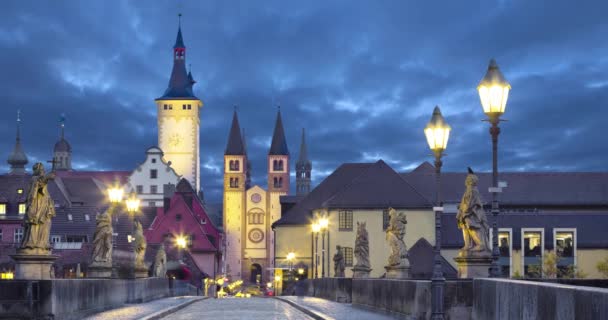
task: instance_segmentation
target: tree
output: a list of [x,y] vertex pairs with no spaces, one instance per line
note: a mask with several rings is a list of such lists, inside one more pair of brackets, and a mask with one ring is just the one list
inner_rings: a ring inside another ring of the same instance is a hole
[[596,267],[598,271],[602,276],[604,278],[608,278],[608,257],[605,257],[603,260],[597,263]]

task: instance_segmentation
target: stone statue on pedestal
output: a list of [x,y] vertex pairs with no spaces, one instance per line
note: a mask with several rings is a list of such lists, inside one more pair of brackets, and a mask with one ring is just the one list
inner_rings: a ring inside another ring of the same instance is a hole
[[134,262],[136,270],[139,269],[145,269],[145,261],[144,261],[147,244],[146,240],[143,234],[143,228],[139,220],[134,222],[135,227],[134,236],[134,243],[133,241],[134,248],[135,258]]
[[404,238],[406,231],[407,218],[403,212],[397,212],[394,208],[389,208],[389,225],[386,231],[386,239],[391,249],[391,253],[388,260],[388,264],[385,268],[387,271],[387,278],[405,278],[409,277],[409,266],[408,253],[404,242]]
[[33,167],[33,174],[27,195],[26,212],[24,220],[24,234],[19,251],[20,254],[45,254],[50,255],[51,251],[51,247],[49,241],[51,225],[51,220],[55,215],[54,202],[49,193],[47,187],[49,181],[54,179],[55,173],[46,174],[42,163],[36,163]]
[[354,254],[357,262],[353,268],[353,278],[368,278],[371,270],[369,259],[369,238],[365,222],[357,222],[357,232],[355,241],[355,245]]
[[153,273],[154,277],[165,277],[166,273],[166,259],[167,261],[166,253],[164,248],[164,244],[161,244],[160,248],[158,250],[155,258],[154,267],[154,271]]
[[336,248],[336,252],[333,258],[334,264],[334,277],[344,277],[345,266],[344,255],[343,255],[341,246],[337,245]]
[[58,256],[51,254],[51,246],[49,241],[51,225],[51,221],[55,214],[54,202],[49,193],[47,187],[48,183],[55,178],[54,173],[46,174],[42,163],[36,163],[33,167],[33,173],[27,193],[26,212],[23,220],[24,234],[22,241],[19,248],[15,254],[11,256],[15,262],[15,279],[51,279],[51,266]]
[[469,167],[469,173],[466,178],[465,183],[466,189],[458,209],[458,213],[456,217],[459,229],[462,229],[464,241],[464,246],[459,252],[459,256],[464,257],[474,255],[478,256],[483,255],[490,255],[489,238],[489,227],[483,206],[483,202],[477,186],[478,182],[478,178]]
[[112,266],[112,243],[113,231],[111,217],[108,211],[103,211],[105,212],[97,214],[96,221],[96,229],[94,235],[93,243],[94,247],[92,257],[92,265]]

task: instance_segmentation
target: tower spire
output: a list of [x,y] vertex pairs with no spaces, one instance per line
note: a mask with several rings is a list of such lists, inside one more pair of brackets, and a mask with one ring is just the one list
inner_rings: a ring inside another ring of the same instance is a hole
[[21,120],[20,115],[20,110],[18,110],[17,115],[16,138],[15,145],[13,151],[9,156],[7,162],[10,166],[9,174],[25,174],[25,166],[28,162],[27,157],[22,148],[20,138],[20,124]]
[[311,177],[312,163],[308,158],[307,147],[305,137],[305,130],[306,129],[302,128],[302,133],[299,157],[296,163],[296,195],[307,195],[310,191]]
[[289,155],[289,153],[285,137],[280,108],[279,105],[278,109],[276,121],[270,150],[269,151],[269,155]]
[[237,114],[236,107],[234,113],[233,111],[233,116],[231,128],[229,134],[228,142],[225,151],[225,155],[245,155],[245,150],[243,142],[243,139],[241,131]]

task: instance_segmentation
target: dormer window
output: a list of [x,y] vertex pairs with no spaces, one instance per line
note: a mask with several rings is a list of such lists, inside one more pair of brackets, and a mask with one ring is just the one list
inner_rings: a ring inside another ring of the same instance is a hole
[[18,188],[20,189],[17,189],[17,194],[23,194],[23,190],[24,191],[22,188]]
[[1,203],[0,206],[0,214],[6,214],[6,205],[5,203]]
[[24,203],[19,203],[18,208],[18,213],[21,214],[25,214],[26,212],[26,204]]

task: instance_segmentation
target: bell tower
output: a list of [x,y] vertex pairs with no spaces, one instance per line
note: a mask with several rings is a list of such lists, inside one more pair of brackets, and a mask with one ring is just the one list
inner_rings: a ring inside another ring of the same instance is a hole
[[243,249],[245,243],[243,238],[244,230],[244,222],[245,198],[248,162],[237,114],[236,109],[233,114],[232,123],[224,156],[224,176],[223,209],[223,222],[226,240],[225,269],[226,273],[231,276],[233,280],[241,278]]
[[280,109],[278,110],[273,136],[268,156],[268,191],[279,193],[286,196],[289,192],[289,181],[290,177],[289,170],[289,153],[285,137],[281,114]]
[[171,161],[171,166],[180,175],[187,179],[196,190],[200,190],[200,155],[199,144],[200,110],[204,103],[194,95],[193,90],[194,80],[191,73],[186,71],[186,47],[183,40],[181,29],[181,15],[175,44],[173,48],[173,67],[168,86],[163,95],[155,100],[157,106],[158,124],[158,145],[164,153],[164,161]]

